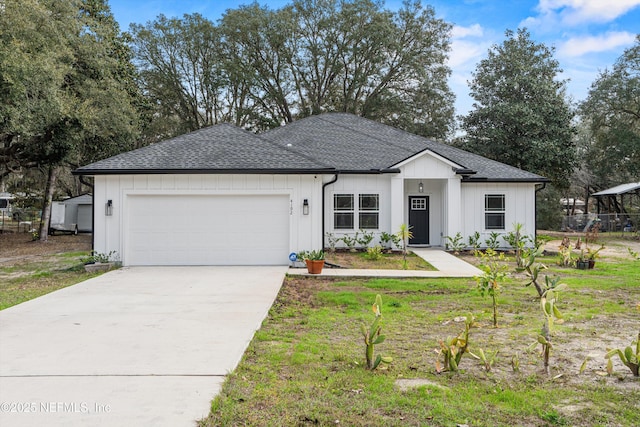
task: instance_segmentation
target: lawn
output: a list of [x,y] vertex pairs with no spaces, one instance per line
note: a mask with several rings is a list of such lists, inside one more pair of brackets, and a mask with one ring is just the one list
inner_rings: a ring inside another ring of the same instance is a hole
[[[566,322],[553,328],[550,372],[545,374],[536,339],[544,319],[535,289],[523,286],[524,280],[520,274],[511,274],[498,298],[498,328],[492,328],[491,298],[479,296],[474,279],[352,280],[288,277],[262,328],[257,332],[237,369],[229,375],[207,418],[201,421],[200,426],[243,425],[454,426],[458,424],[473,426],[611,425],[640,426],[640,380],[615,358],[612,375],[606,374],[606,348],[629,346],[640,331],[640,262],[627,257],[600,259],[593,271],[553,267],[547,273],[560,275],[569,286],[558,303]],[[469,335],[470,351],[499,352],[489,373],[477,359],[464,355],[458,372],[436,372],[438,341],[459,334],[464,328],[464,317],[471,314],[476,318]],[[359,325],[373,321],[371,306],[377,293],[382,295],[382,331],[387,340],[376,346],[376,353],[393,357],[393,362],[374,371],[365,370],[365,349]],[[580,374],[580,365],[587,359],[586,368]],[[553,266],[555,256],[544,260]]]
[[33,241],[28,233],[0,234],[0,310],[10,307],[51,292],[78,283],[99,274],[93,273],[86,273],[81,259],[89,254],[91,243],[91,236],[50,236],[47,244]]

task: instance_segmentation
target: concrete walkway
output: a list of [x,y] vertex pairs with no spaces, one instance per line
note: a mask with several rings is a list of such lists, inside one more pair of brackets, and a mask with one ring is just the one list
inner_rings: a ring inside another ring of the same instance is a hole
[[123,268],[4,310],[0,312],[0,426],[194,426],[196,420],[208,415],[212,398],[218,393],[226,375],[237,366],[248,344],[266,316],[282,284],[287,268],[283,267],[157,267]]
[[330,277],[366,277],[407,278],[448,277],[473,277],[482,274],[482,271],[470,264],[440,249],[428,248],[411,248],[411,251],[422,258],[433,266],[438,271],[406,270],[388,270],[366,269],[352,269],[324,268],[320,275],[310,275],[305,268],[291,268],[288,272],[289,275],[315,276]]

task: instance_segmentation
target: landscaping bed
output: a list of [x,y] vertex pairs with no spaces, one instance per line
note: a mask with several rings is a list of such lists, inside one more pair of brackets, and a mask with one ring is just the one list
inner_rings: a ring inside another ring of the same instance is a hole
[[[403,269],[403,256],[401,252],[385,253],[381,255],[379,259],[370,259],[369,255],[365,252],[336,251],[326,253],[326,261],[330,263],[344,268],[355,269]],[[407,270],[416,270],[431,271],[436,270],[427,261],[412,253],[408,253],[406,258],[407,264]]]

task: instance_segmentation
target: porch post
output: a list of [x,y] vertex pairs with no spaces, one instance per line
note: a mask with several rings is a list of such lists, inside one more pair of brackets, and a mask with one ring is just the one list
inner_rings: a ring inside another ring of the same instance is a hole
[[459,178],[455,177],[447,179],[446,193],[445,197],[446,201],[445,224],[443,232],[442,245],[445,244],[444,236],[454,236],[457,232],[461,232],[466,239],[465,233],[462,227],[461,182]]
[[400,225],[405,222],[405,209],[404,186],[404,179],[400,177],[391,177],[390,206],[390,224],[391,228],[390,233],[395,233],[400,229]]

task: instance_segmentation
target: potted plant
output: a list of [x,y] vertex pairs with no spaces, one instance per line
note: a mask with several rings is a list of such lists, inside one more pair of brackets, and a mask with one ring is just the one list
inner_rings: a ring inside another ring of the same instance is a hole
[[590,249],[592,248],[587,248],[587,255],[586,255],[588,263],[588,267],[589,269],[593,269],[595,265],[595,261],[599,256],[599,252],[606,247],[602,244],[601,247],[595,250]]
[[585,270],[589,268],[589,262],[584,250],[581,250],[581,252],[579,256],[576,261],[576,267],[579,269]]
[[298,259],[302,259],[306,263],[309,274],[320,274],[324,265],[325,259],[325,254],[323,250],[313,250],[311,251],[303,251],[298,254]]
[[86,272],[107,271],[115,267],[118,262],[117,259],[118,257],[116,251],[112,251],[107,254],[100,253],[95,251],[91,251],[90,256],[81,258]]

